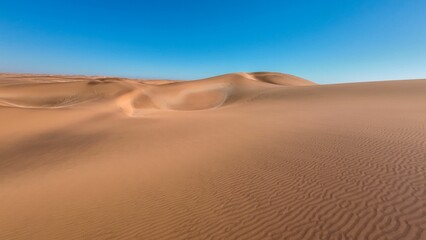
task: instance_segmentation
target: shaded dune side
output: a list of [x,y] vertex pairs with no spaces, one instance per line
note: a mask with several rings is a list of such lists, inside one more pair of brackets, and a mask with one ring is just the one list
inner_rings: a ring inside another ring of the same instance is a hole
[[273,84],[288,86],[305,86],[312,85],[316,84],[310,81],[293,75],[280,73],[268,72],[255,72],[248,74],[248,75],[255,79],[259,81],[265,82]]
[[73,82],[53,83],[31,83],[8,86],[0,88],[0,106],[7,107],[30,108],[44,108],[48,109],[53,108],[60,108],[69,107],[78,104],[90,102],[97,100],[102,100],[117,96],[131,90],[130,86],[126,86],[125,82],[117,82],[113,83],[105,82],[101,84],[95,84],[91,81],[77,81]]
[[126,79],[103,77],[91,77],[81,78],[75,77],[31,76],[24,76],[17,82],[12,81],[20,77],[0,75],[2,77],[0,93],[0,106],[26,108],[62,108],[89,102],[111,100],[129,116],[139,116],[147,113],[167,110],[182,111],[202,110],[216,108],[231,103],[240,101],[266,89],[283,86],[299,86],[314,85],[310,81],[287,74],[259,72],[260,73],[241,73],[227,74],[215,77],[192,81],[154,80],[141,80],[137,81]]

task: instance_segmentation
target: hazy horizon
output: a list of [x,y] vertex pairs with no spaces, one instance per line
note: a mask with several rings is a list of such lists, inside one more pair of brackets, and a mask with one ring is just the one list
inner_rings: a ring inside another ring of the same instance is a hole
[[106,1],[99,3],[92,1],[75,1],[71,4],[52,1],[31,2],[26,1],[2,2],[0,10],[0,72],[94,75],[166,79],[197,79],[234,72],[245,72],[268,71],[288,73],[320,83],[329,83],[426,78],[426,50],[426,17],[422,12],[426,5],[423,1],[363,1],[354,2],[340,1],[285,1],[281,2],[271,1],[222,1],[208,2],[186,1],[128,2]]

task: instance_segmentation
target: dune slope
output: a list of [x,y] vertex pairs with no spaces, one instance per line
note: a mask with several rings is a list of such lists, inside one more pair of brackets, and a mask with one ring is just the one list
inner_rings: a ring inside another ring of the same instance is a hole
[[426,80],[415,80],[323,85],[317,85],[307,80],[285,74],[260,72],[229,74],[195,81],[137,80],[101,77],[0,74],[0,239],[426,239]]

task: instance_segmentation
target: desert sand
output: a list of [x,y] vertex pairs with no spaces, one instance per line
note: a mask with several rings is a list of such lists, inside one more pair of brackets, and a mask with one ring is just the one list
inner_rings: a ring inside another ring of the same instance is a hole
[[291,75],[264,72],[260,73],[234,73],[196,81],[142,80],[106,77],[0,74],[0,239],[300,239],[426,239],[426,80],[407,80],[321,85]]

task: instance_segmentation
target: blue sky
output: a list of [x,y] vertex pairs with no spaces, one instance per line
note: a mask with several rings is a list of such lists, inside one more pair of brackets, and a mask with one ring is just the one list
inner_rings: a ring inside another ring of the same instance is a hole
[[235,1],[231,0],[201,1],[190,0],[112,1],[42,1],[0,1],[0,72],[106,75],[133,77],[184,79],[196,79],[230,72],[253,71],[275,71],[293,74],[321,83],[330,83],[393,79],[426,78],[426,0],[357,0],[287,1],[255,0]]

